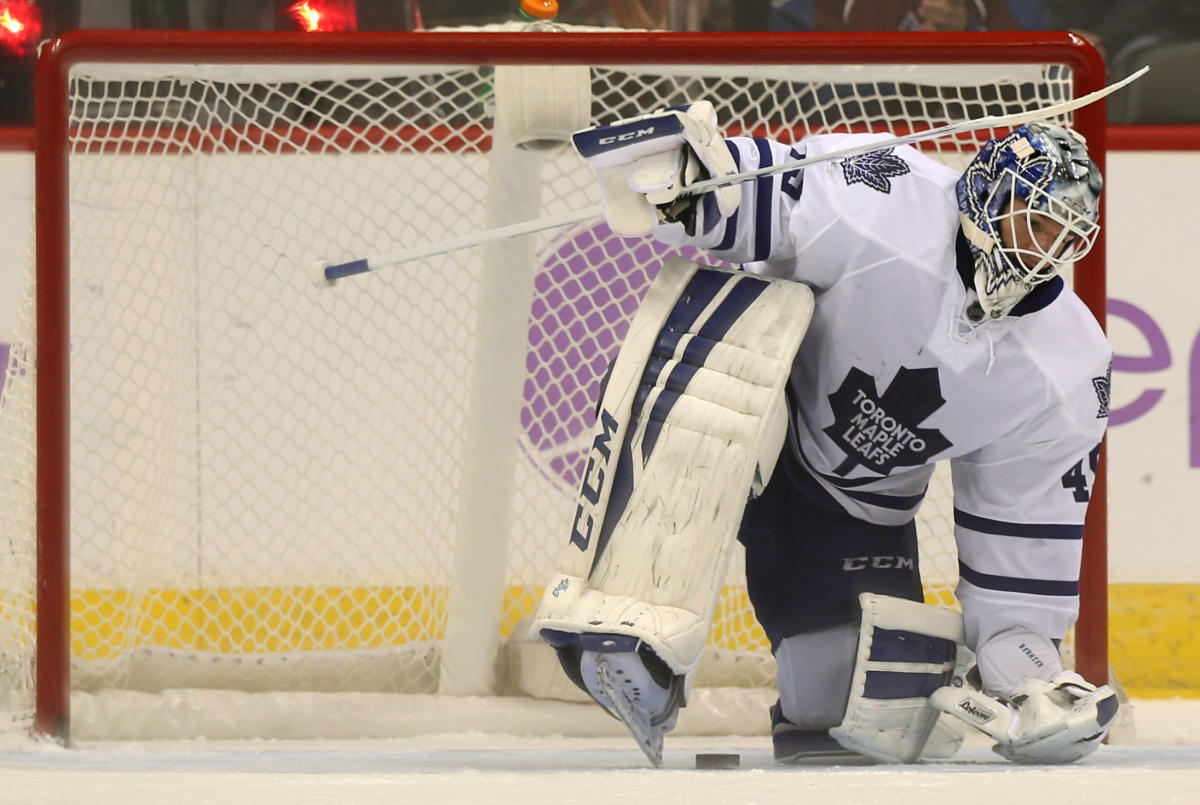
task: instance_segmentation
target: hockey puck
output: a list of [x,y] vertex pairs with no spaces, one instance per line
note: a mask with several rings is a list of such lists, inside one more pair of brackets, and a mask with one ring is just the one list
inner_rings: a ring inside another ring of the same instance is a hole
[[698,769],[726,769],[739,768],[740,764],[740,754],[712,753],[697,753],[695,756],[695,767]]

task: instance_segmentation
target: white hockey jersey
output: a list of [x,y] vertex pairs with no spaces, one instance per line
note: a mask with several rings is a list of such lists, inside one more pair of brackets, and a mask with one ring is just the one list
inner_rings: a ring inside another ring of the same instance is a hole
[[[1111,350],[1093,315],[1059,277],[1038,288],[1005,319],[972,323],[965,312],[977,298],[970,281],[975,266],[959,227],[955,187],[959,174],[905,146],[746,182],[738,212],[695,237],[687,237],[679,224],[659,226],[655,234],[666,242],[699,245],[751,272],[803,281],[814,289],[817,311],[794,364],[789,391],[797,438],[788,446],[834,499],[856,517],[882,524],[901,524],[914,517],[938,460],[951,460],[962,601],[969,645],[976,648],[998,633],[1017,628],[1061,639],[1077,616],[1083,522],[1108,413]],[[844,149],[876,135],[820,135],[792,147],[763,139],[735,138],[727,141],[742,171]]]

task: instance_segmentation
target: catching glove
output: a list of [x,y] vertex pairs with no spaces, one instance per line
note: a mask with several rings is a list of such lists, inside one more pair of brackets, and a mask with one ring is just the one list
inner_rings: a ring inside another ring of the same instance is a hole
[[993,751],[1013,762],[1031,764],[1060,764],[1076,761],[1095,751],[1105,737],[1118,711],[1118,696],[1108,685],[1097,687],[1075,673],[1063,671],[1049,681],[1029,679],[1009,697],[993,697],[977,688],[978,680],[969,673],[966,679],[955,680],[962,685],[941,687],[931,695],[930,702],[938,709],[951,714],[996,740]]

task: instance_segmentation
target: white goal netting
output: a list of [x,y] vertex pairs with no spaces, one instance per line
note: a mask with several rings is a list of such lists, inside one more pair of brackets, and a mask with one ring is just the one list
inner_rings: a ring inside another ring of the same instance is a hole
[[[213,65],[141,63],[130,49],[127,63],[75,65],[69,81],[69,310],[48,311],[70,335],[70,632],[72,689],[82,696],[126,688],[148,695],[178,689],[429,694],[533,692],[533,660],[512,650],[566,539],[598,385],[642,295],[670,249],[647,240],[616,239],[601,220],[400,266],[316,290],[306,275],[313,260],[348,260],[598,203],[592,172],[571,152],[522,151],[493,137],[493,68],[475,65]],[[614,65],[600,51],[591,66],[592,120],[602,122],[700,98],[713,100],[725,131],[786,139],[829,129],[904,132],[959,119],[1030,109],[1070,97],[1070,75],[1058,65],[823,66],[734,64]],[[31,273],[0,406],[0,524],[5,550],[0,553],[0,697],[19,725],[32,708],[35,616],[35,309]],[[746,600],[736,559],[698,685],[767,689],[773,683],[769,651]],[[956,573],[947,480],[940,476],[919,521],[929,598],[951,604]],[[931,142],[929,153],[963,165],[976,139]]]

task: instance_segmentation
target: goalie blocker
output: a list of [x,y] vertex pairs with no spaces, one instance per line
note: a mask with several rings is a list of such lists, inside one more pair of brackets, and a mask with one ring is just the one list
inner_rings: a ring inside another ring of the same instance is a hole
[[548,585],[530,630],[554,646],[567,675],[627,725],[651,760],[661,762],[662,735],[672,727],[705,645],[747,498],[761,491],[772,472],[788,428],[783,388],[813,310],[812,292],[802,284],[700,266],[676,257],[664,266],[635,316],[603,390],[569,541],[559,559],[561,571]]
[[705,230],[717,221],[733,215],[741,199],[742,189],[734,184],[710,190],[701,199],[683,194],[687,188],[705,179],[723,179],[736,175],[737,167],[729,147],[718,131],[716,111],[709,101],[699,101],[688,105],[582,130],[571,136],[576,152],[596,171],[604,200],[604,214],[611,229],[618,234],[632,236],[648,234],[660,222],[680,222],[690,235]]

